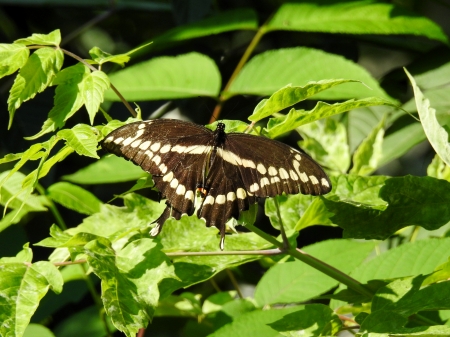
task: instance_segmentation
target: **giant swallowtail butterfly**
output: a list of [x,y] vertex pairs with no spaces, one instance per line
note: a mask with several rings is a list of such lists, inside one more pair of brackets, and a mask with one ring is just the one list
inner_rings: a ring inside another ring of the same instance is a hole
[[155,221],[156,225],[151,231],[151,235],[158,235],[165,221],[170,217],[178,219],[184,214],[192,215],[196,208],[194,204],[198,192],[201,200],[197,213],[198,218],[205,220],[207,226],[215,226],[220,230],[221,236],[220,248],[223,249],[226,222],[232,217],[237,219],[242,211],[248,210],[250,205],[255,203],[258,198],[271,197],[284,193],[289,194],[300,193],[314,195],[327,194],[331,189],[331,183],[324,171],[313,159],[303,152],[292,148],[280,142],[266,138],[242,133],[225,133],[225,125],[219,122],[215,131],[186,121],[166,119],[159,119],[132,123],[121,127],[110,133],[102,143],[102,147],[107,151],[130,160],[152,175],[156,186],[166,201],[167,207],[159,218]]

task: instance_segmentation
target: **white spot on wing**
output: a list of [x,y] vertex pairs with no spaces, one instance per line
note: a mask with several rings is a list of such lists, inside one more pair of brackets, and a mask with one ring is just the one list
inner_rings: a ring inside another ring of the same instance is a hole
[[289,179],[289,175],[287,171],[283,168],[280,168],[279,170],[279,174],[282,180],[283,179]]
[[238,188],[236,192],[237,197],[240,199],[245,199],[247,194],[246,195],[246,191],[242,188]]
[[177,179],[173,179],[170,183],[170,187],[174,189],[177,188],[178,184],[178,180]]
[[149,158],[150,160],[152,158],[154,154],[149,150],[148,149],[145,153]]
[[179,184],[176,190],[176,194],[179,195],[185,195],[186,191],[186,189],[184,185],[180,184]]
[[142,150],[147,150],[151,143],[152,142],[148,140],[144,142],[138,147]]
[[169,144],[167,144],[163,146],[160,150],[161,153],[166,153],[170,151],[171,147]]
[[270,180],[271,183],[273,184],[279,182],[280,182],[280,178],[276,176],[274,178],[273,176]]
[[268,173],[273,176],[277,175],[278,173],[277,169],[275,167],[271,166],[268,169]]
[[182,153],[186,150],[186,146],[176,145],[173,147],[172,147],[171,151],[174,152]]
[[187,191],[185,194],[185,198],[190,200],[193,201],[194,201],[194,192],[191,190]]
[[299,179],[298,175],[293,171],[295,170],[290,170],[289,172],[291,179],[297,181]]
[[264,165],[260,163],[257,166],[257,168],[258,172],[264,175],[268,172],[267,171]]
[[106,138],[104,142],[107,143],[111,142],[114,138],[115,137],[111,136],[107,138]]
[[243,165],[241,158],[239,156],[232,152],[227,150],[223,150],[222,148],[218,148],[216,153],[226,161],[234,165]]
[[202,154],[211,150],[211,146],[207,146],[195,145],[194,146],[190,146],[185,148],[184,153],[195,154]]
[[263,177],[260,182],[260,184],[261,188],[265,186],[266,185],[270,185],[269,179],[267,177]]
[[157,142],[158,143],[155,143],[149,148],[154,152],[158,151],[161,145],[161,143]]
[[242,159],[242,163],[244,167],[256,168],[256,167],[255,163],[251,160],[247,159]]
[[307,182],[309,180],[308,177],[305,172],[301,172],[303,173],[300,173],[300,178],[303,182]]
[[138,129],[142,129],[145,128],[145,123],[144,125],[143,123],[139,125],[138,128]]
[[114,140],[115,145],[116,144],[120,144],[123,140],[125,138],[122,137],[120,137]]
[[173,179],[174,175],[172,171],[170,172],[164,176],[163,175],[163,179],[162,180],[166,182],[171,181]]
[[142,140],[143,139],[139,139],[137,140],[130,144],[132,145],[129,145],[133,148],[135,148],[139,146],[141,144]]
[[296,158],[299,162],[301,159],[301,155],[300,154],[296,154],[295,156],[295,160]]
[[167,167],[163,162],[159,167],[159,168],[163,175],[164,174],[167,172]]
[[208,195],[205,199],[204,204],[208,204],[213,205],[214,203],[214,197],[213,197],[210,195]]
[[161,157],[157,155],[153,157],[152,160],[156,165],[159,165],[161,162]]
[[309,177],[311,181],[314,185],[319,184],[319,180],[314,176],[313,175],[309,176]]
[[229,192],[227,195],[227,201],[232,201],[236,200],[236,194],[233,192]]
[[330,187],[329,183],[328,182],[325,178],[322,178],[321,181],[321,183],[323,186]]
[[252,184],[249,188],[250,192],[255,192],[259,190],[259,185],[256,183]]
[[215,198],[217,199],[215,200],[217,204],[224,204],[226,202],[226,198],[225,195],[219,195]]

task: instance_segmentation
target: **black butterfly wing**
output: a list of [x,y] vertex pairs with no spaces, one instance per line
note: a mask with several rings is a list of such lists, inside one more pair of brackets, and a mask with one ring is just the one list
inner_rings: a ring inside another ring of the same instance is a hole
[[167,206],[160,218],[156,221],[157,225],[152,232],[153,236],[158,234],[164,221],[171,216],[178,219],[185,213],[192,214],[194,210],[194,203],[197,184],[205,180],[203,167],[213,146],[213,132],[205,128],[189,122],[166,119],[153,120],[128,124],[115,130],[109,134],[101,144],[105,150],[127,159],[142,167],[145,171],[153,175],[153,179],[163,198],[167,199]]
[[266,138],[239,133],[232,133],[227,135],[227,140],[226,145],[220,153],[224,160],[237,166],[247,191],[258,197],[272,197],[283,193],[290,194],[295,194],[300,193],[314,195],[320,195],[328,193],[331,189],[331,183],[328,177],[321,167],[309,156],[305,153],[294,149],[280,142]]

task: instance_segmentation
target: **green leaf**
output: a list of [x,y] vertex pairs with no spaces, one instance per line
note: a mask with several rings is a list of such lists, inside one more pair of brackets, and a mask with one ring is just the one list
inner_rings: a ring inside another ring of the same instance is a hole
[[353,80],[343,80],[337,79],[335,80],[324,80],[316,82],[310,82],[302,87],[300,86],[294,87],[290,84],[280,89],[271,95],[269,98],[262,101],[258,104],[253,113],[249,118],[250,121],[258,121],[273,114],[304,100],[320,92],[341,84],[352,82],[358,82]]
[[358,65],[342,57],[311,48],[299,47],[268,51],[255,56],[247,63],[231,85],[228,92],[224,92],[225,95],[247,94],[256,95],[271,95],[281,88],[289,84],[293,86],[303,86],[312,81],[320,81],[324,79],[345,79],[362,81],[368,88],[358,83],[349,83],[340,85],[315,95],[314,99],[328,99],[332,100],[356,98],[363,98],[369,96],[374,96],[392,100],[381,88],[375,79],[364,69]]
[[386,118],[383,118],[372,130],[370,134],[365,138],[359,147],[358,147],[353,156],[353,166],[350,172],[351,174],[362,175],[368,175],[377,169],[379,161],[382,155],[382,147],[384,132],[384,127],[386,122]]
[[[24,195],[20,193],[25,175],[19,172],[15,172],[1,185],[0,190],[0,204],[5,205],[11,198],[15,198],[10,202],[8,203],[8,207],[15,209],[20,208],[24,204],[26,210],[31,211],[47,211],[45,197],[39,196],[33,194],[29,195]],[[0,173],[0,182],[3,182],[3,179],[9,175],[10,171],[5,171]]]
[[62,139],[66,140],[66,144],[74,150],[80,155],[82,155],[94,158],[99,158],[97,154],[97,140],[96,129],[87,125],[83,124],[78,124],[71,129],[66,129],[59,131],[57,135]]
[[28,243],[27,243],[23,245],[23,249],[14,257],[4,257],[0,258],[0,263],[31,263],[33,258],[33,253]]
[[389,250],[375,257],[366,263],[356,268],[350,275],[362,283],[375,279],[389,279],[410,276],[410,275],[429,274],[433,272],[438,266],[446,262],[449,254],[450,246],[450,238],[432,238],[413,242],[409,242]]
[[[76,229],[69,230],[63,232],[57,225],[52,225],[50,232],[51,237],[42,240],[34,245],[52,248],[57,248],[66,247],[73,248],[79,246],[84,247],[88,243],[94,240],[98,239],[99,235],[91,234],[93,233],[80,232],[73,235],[69,234],[69,232],[76,232]],[[64,256],[64,260],[68,258],[68,256]]]
[[318,102],[314,108],[309,111],[292,109],[286,116],[275,118],[271,118],[268,123],[267,129],[264,129],[270,138],[274,138],[298,127],[302,125],[307,124],[320,119],[342,113],[357,108],[378,105],[384,105],[396,107],[397,105],[383,98],[371,97],[357,100],[352,99],[341,103],[330,104],[322,102]]
[[247,313],[237,317],[230,323],[225,325],[220,329],[209,335],[211,337],[227,337],[231,336],[238,337],[258,336],[259,337],[288,336],[295,336],[300,330],[306,336],[315,337],[333,335],[338,331],[341,325],[339,320],[329,307],[319,304],[309,304],[311,305],[298,306],[278,309],[258,310]]
[[81,63],[75,65],[64,69],[58,73],[52,83],[52,85],[58,85],[55,91],[54,106],[50,111],[47,119],[44,123],[40,132],[33,136],[25,138],[31,140],[35,139],[45,134],[55,131],[64,126],[65,122],[77,111],[81,108],[84,103],[83,97],[81,95],[81,85],[83,82],[83,78],[90,73],[89,69]]
[[0,270],[0,334],[4,336],[22,336],[31,318],[38,306],[40,301],[50,288],[56,293],[60,293],[62,290],[63,281],[60,273],[54,265],[48,262],[40,261],[28,266],[22,263],[2,263]]
[[44,326],[43,325],[31,323],[27,326],[25,331],[23,337],[55,337],[51,330]]
[[339,173],[346,173],[350,165],[350,153],[347,141],[347,135],[346,128],[343,124],[332,118],[327,118],[327,119],[307,124],[297,128],[298,133],[302,136],[303,140],[298,142],[299,146],[309,154],[314,160],[328,168],[331,171]]
[[81,95],[84,101],[87,110],[90,117],[91,125],[93,122],[95,115],[99,109],[100,105],[103,101],[105,91],[109,88],[110,84],[108,76],[104,72],[100,71],[95,71],[84,77],[83,81],[81,84]]
[[427,171],[427,175],[438,179],[444,179],[448,181],[450,181],[450,166],[446,165],[438,155],[436,154],[429,166],[428,165]]
[[[214,227],[206,227],[204,221],[199,219],[195,216],[184,216],[179,220],[170,219],[166,221],[162,230],[158,237],[161,241],[164,252],[207,251],[220,251],[219,245],[220,237],[218,230]],[[224,269],[233,267],[259,258],[258,256],[250,255],[231,255],[209,256],[184,256],[182,253],[174,259],[174,264],[176,273],[180,280],[166,280],[161,283],[160,290],[164,297],[172,293],[176,290],[182,288],[207,280],[219,272]],[[241,233],[226,236],[225,245],[225,251],[246,250],[258,250],[272,247],[269,243],[253,233]]]
[[58,46],[61,42],[61,36],[60,31],[61,30],[57,29],[48,34],[32,34],[32,36],[27,38],[19,39],[14,41],[15,44],[28,45],[32,45],[36,44],[41,45],[47,45]]
[[[219,93],[221,82],[220,74],[216,65],[211,59],[204,55],[196,53],[191,53],[174,57],[159,57],[138,64],[112,74],[109,79],[127,100],[135,101],[167,99],[186,98],[202,96],[206,96],[217,97]],[[108,100],[119,101],[118,97],[110,90],[105,93],[105,98]]]
[[159,203],[143,197],[137,194],[130,193],[123,197],[125,207],[119,207],[105,204],[101,205],[100,212],[94,214],[84,219],[80,225],[75,228],[70,229],[70,234],[83,233],[88,233],[108,238],[110,241],[114,241],[116,237],[130,233],[137,230],[150,229],[150,224],[160,216],[165,206],[164,203]]
[[386,106],[379,106],[364,107],[350,111],[347,115],[348,134],[350,151],[352,154],[360,144],[372,130],[374,126],[380,122],[385,114],[390,112],[393,108]]
[[20,107],[23,102],[33,98],[36,94],[45,90],[61,67],[64,59],[62,51],[46,47],[37,50],[29,57],[25,65],[20,70],[10,91],[10,95],[8,99],[8,109],[10,114],[9,129],[11,126],[16,109]]
[[29,56],[29,49],[22,45],[6,44],[0,44],[0,78],[9,75],[13,73],[24,66]]
[[424,132],[421,124],[417,123],[413,123],[403,127],[395,132],[388,135],[383,139],[382,148],[382,156],[379,161],[378,166],[380,167],[386,164],[395,159],[400,157],[406,153],[416,145],[420,143],[426,139],[426,136]]
[[336,202],[324,199],[327,209],[335,214],[330,220],[344,229],[344,237],[371,239],[385,239],[401,228],[412,225],[421,226],[428,230],[438,229],[450,220],[450,211],[447,206],[450,195],[450,182],[429,177],[406,176],[386,180],[385,185],[380,191],[380,197],[387,203],[387,207],[383,210],[342,202]]
[[424,130],[430,143],[436,152],[447,165],[450,165],[450,146],[448,141],[449,137],[447,132],[439,123],[436,118],[436,113],[435,109],[431,108],[429,100],[423,95],[420,89],[416,84],[414,79],[405,68],[404,69],[413,87],[417,109]]
[[[278,263],[267,271],[257,285],[255,292],[255,299],[259,307],[272,304],[283,303],[303,302],[324,293],[337,285],[339,282],[300,261],[292,261],[294,262]],[[370,242],[360,243],[349,240],[328,240],[303,248],[305,252],[345,273],[348,273],[363,262],[376,245],[376,242]]]
[[141,168],[126,160],[120,157],[114,156],[105,156],[94,163],[83,168],[72,174],[63,176],[63,179],[78,184],[100,184],[122,182],[137,180],[142,177],[147,177],[148,173],[144,172]]
[[59,182],[52,185],[47,189],[47,193],[50,198],[54,201],[68,208],[76,211],[80,213],[90,215],[99,212],[102,202],[95,197],[96,196],[81,187],[65,182]]
[[172,43],[207,36],[218,34],[225,32],[237,30],[257,30],[258,26],[258,21],[256,13],[253,9],[242,8],[234,10],[225,11],[217,15],[212,16],[203,20],[194,22],[187,25],[179,26],[166,32],[155,39],[153,41],[152,49],[160,49],[165,48]]
[[315,32],[354,34],[386,34],[390,35],[397,34],[406,34],[423,36],[432,39],[447,43],[448,40],[445,34],[439,26],[428,18],[419,16],[415,13],[389,3],[372,3],[369,1],[354,1],[350,2],[328,4],[326,1],[324,5],[313,3],[291,3],[283,4],[275,14],[268,24],[268,30],[289,30]]
[[58,151],[58,153],[46,160],[39,171],[38,179],[39,179],[47,175],[50,170],[56,163],[60,162],[66,158],[66,157],[72,153],[73,153],[73,149],[68,146],[64,146],[61,150]]
[[111,62],[116,63],[123,67],[130,59],[130,55],[124,54],[113,55],[104,51],[97,47],[93,47],[89,52],[90,55],[95,62],[96,63],[101,65],[107,62]]
[[151,239],[141,239],[132,242],[119,251],[113,250],[107,240],[96,240],[86,245],[88,256],[88,261],[95,274],[102,280],[102,299],[106,312],[111,319],[115,327],[130,337],[134,337],[140,328],[146,327],[152,318],[159,299],[158,283],[165,278],[176,278],[173,267],[169,259],[160,251],[161,247]]

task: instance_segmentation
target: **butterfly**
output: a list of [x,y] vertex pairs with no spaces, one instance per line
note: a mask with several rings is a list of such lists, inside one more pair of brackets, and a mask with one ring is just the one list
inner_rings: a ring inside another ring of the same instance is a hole
[[[246,210],[260,198],[271,197],[283,194],[297,194],[322,195],[328,193],[332,188],[330,180],[320,165],[305,153],[278,141],[259,136],[241,133],[225,133],[225,124],[218,122],[215,132],[191,122],[169,119],[158,119],[127,124],[113,131],[105,137],[101,145],[106,151],[130,160],[152,175],[154,182],[162,197],[166,199],[166,208],[160,217],[155,221],[156,225],[151,231],[152,236],[159,234],[165,221],[171,217],[178,219],[184,214],[191,215],[197,210],[197,217],[204,220],[207,226],[216,226],[221,234],[220,249],[224,249],[225,223],[232,218],[238,218],[240,213]],[[200,204],[195,206],[198,195]]]

